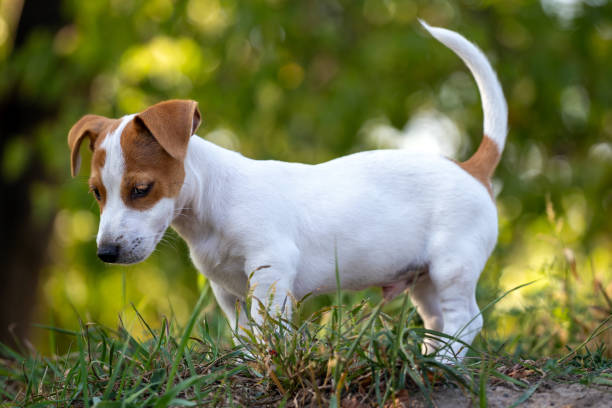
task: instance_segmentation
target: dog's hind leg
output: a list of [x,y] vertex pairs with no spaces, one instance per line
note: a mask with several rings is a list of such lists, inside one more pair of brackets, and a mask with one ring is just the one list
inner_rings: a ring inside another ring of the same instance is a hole
[[460,359],[464,357],[467,351],[466,344],[470,345],[482,328],[483,320],[478,308],[475,297],[475,291],[478,278],[485,262],[477,262],[478,256],[468,257],[469,251],[465,251],[455,258],[448,255],[435,259],[430,265],[430,277],[433,284],[443,319],[442,332],[458,340],[454,341],[448,338],[440,339],[446,344],[439,352],[439,358],[443,361],[451,360],[455,357]]
[[[414,284],[410,286],[410,297],[424,323],[425,329],[442,332],[443,328],[443,316],[438,296],[435,288],[428,274],[426,274],[417,280]],[[422,350],[423,354],[428,354],[436,350],[438,346],[438,342],[427,335],[423,343]]]

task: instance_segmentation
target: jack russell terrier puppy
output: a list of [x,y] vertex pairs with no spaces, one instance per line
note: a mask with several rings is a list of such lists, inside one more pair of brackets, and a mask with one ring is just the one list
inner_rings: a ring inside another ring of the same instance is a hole
[[[79,172],[81,143],[87,138],[93,152],[89,185],[102,211],[97,238],[98,258],[108,263],[133,264],[148,258],[170,225],[187,241],[195,267],[208,278],[216,299],[234,329],[248,322],[243,309],[236,319],[235,304],[244,301],[250,286],[254,297],[273,310],[290,315],[288,297],[297,298],[336,290],[335,264],[338,260],[341,288],[352,290],[381,286],[387,300],[407,289],[427,328],[459,337],[446,354],[464,356],[465,348],[460,342],[470,344],[483,325],[474,293],[479,276],[496,243],[498,232],[497,212],[490,181],[504,146],[507,130],[507,106],[498,78],[481,50],[456,32],[422,24],[432,35],[462,58],[476,79],[484,112],[484,136],[476,153],[464,163],[443,157],[400,150],[380,150],[357,153],[317,165],[253,160],[217,146],[195,135],[201,116],[194,101],[172,100],[156,104],[140,113],[113,119],[87,114],[74,125],[68,135],[73,177]],[[423,350],[432,351],[439,343],[428,339]],[[263,319],[258,311],[253,310],[254,319]]]

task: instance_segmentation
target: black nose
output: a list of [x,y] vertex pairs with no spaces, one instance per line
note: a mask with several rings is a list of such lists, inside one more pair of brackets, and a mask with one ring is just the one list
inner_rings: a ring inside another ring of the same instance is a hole
[[98,249],[97,254],[100,259],[104,262],[109,263],[115,263],[118,259],[120,247],[119,245],[114,245],[102,244]]

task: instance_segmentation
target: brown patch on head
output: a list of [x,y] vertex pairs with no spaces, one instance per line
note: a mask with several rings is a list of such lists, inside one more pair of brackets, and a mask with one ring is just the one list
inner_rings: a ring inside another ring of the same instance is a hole
[[186,155],[189,140],[200,125],[200,114],[195,101],[185,100],[171,100],[156,104],[139,114],[125,126],[120,142],[126,165],[121,188],[121,198],[127,206],[140,210],[149,209],[163,197],[175,197],[180,192],[185,176],[184,166],[183,162]]
[[[124,157],[126,166],[121,185],[121,197],[124,203],[129,207],[141,210],[152,208],[162,197],[175,197],[180,192],[185,176],[183,161],[172,157],[157,141],[143,124],[136,118],[127,124],[121,136],[120,142]],[[139,197],[134,190],[150,188],[145,196]]]
[[[121,186],[121,196],[126,205],[141,210],[150,208],[163,197],[174,197],[179,193],[185,176],[183,161],[186,155],[189,140],[200,125],[201,117],[195,101],[185,100],[171,100],[151,106],[128,123],[120,136],[120,143],[124,156],[126,167]],[[78,173],[80,165],[80,146],[85,137],[89,138],[89,146],[93,151],[90,187],[99,203],[102,212],[106,199],[106,189],[101,180],[101,172],[106,160],[106,151],[100,147],[104,137],[119,126],[121,119],[112,119],[95,115],[85,115],[71,129],[68,136],[68,143],[71,150],[71,170],[73,177]]]
[[495,169],[500,159],[500,154],[496,143],[485,134],[478,149],[474,155],[464,162],[457,164],[486,187],[491,197],[493,197],[493,193],[491,185],[491,179]]

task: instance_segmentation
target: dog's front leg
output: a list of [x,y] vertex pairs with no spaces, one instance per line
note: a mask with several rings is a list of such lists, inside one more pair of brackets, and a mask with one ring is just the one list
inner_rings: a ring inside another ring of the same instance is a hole
[[260,327],[264,322],[267,313],[274,318],[290,319],[293,299],[293,286],[296,274],[296,258],[297,251],[287,247],[273,251],[266,251],[246,261],[245,268],[249,281],[252,298],[251,309],[251,316]]
[[223,311],[233,332],[240,332],[242,327],[246,327],[248,322],[247,315],[244,309],[244,302],[221,286],[212,281],[209,281],[217,302]]

